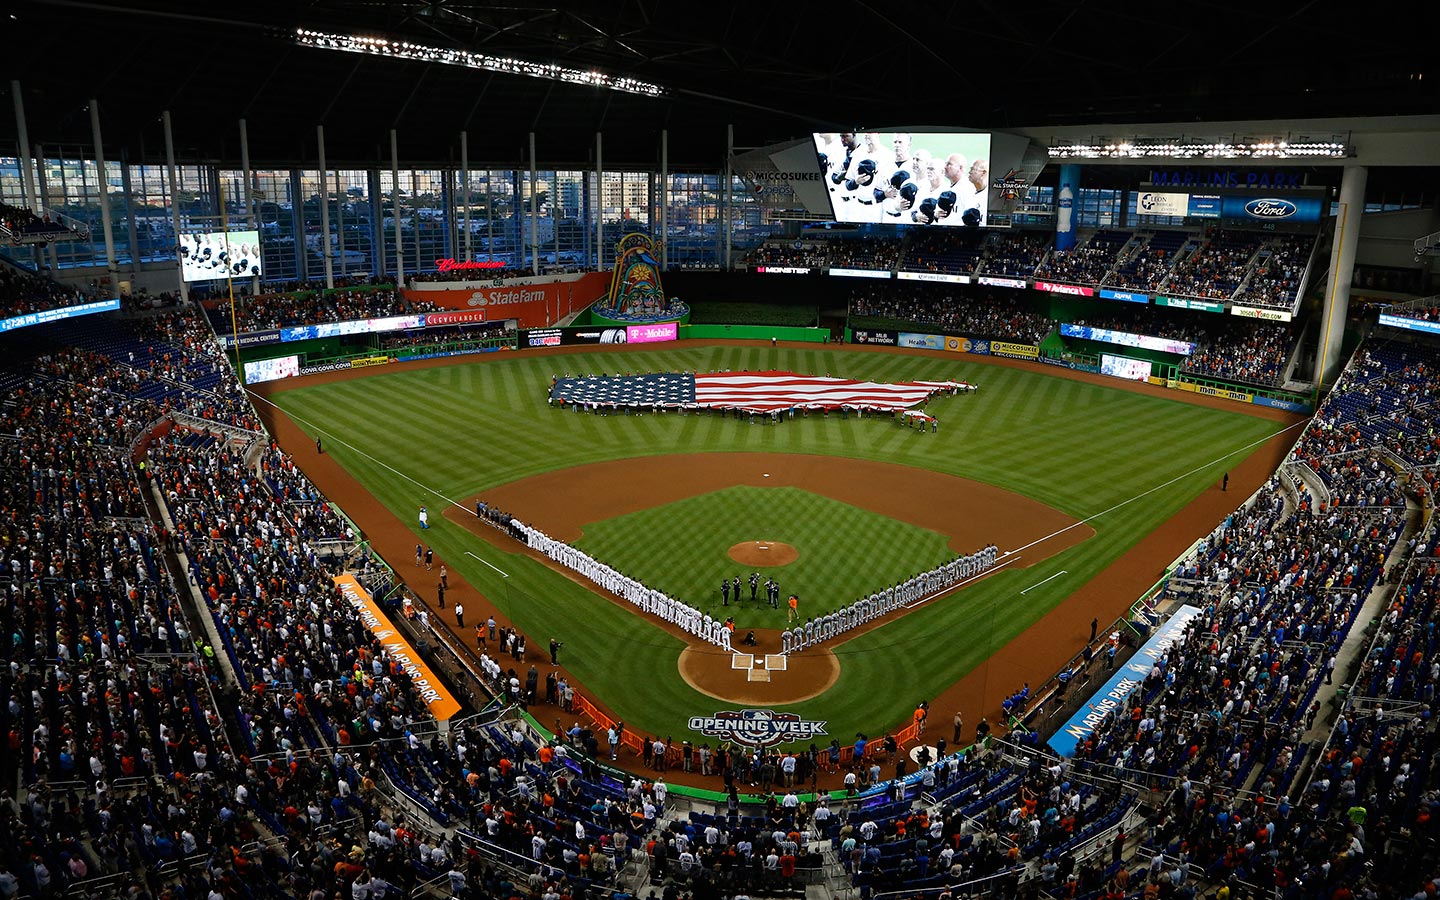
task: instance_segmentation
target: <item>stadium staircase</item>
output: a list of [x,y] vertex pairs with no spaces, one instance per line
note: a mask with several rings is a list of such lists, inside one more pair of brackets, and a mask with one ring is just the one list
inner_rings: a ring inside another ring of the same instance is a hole
[[1100,279],[1100,284],[1104,285],[1111,284],[1123,265],[1145,250],[1149,244],[1152,234],[1148,232],[1135,232],[1117,254],[1114,261]]

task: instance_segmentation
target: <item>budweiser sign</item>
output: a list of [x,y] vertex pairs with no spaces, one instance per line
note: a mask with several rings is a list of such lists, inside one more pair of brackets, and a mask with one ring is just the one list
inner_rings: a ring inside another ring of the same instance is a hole
[[455,271],[478,270],[489,270],[500,269],[505,266],[505,262],[492,260],[480,261],[462,261],[451,258],[436,259],[437,270],[442,273]]

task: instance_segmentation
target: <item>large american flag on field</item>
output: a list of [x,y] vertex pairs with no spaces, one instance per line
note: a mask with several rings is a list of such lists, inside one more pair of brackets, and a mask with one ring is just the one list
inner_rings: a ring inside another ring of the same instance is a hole
[[551,400],[574,404],[738,409],[763,413],[793,408],[895,410],[917,406],[936,393],[948,390],[969,390],[970,386],[962,382],[919,381],[888,383],[825,376],[803,375],[783,371],[710,373],[706,374],[672,373],[558,378],[551,389]]

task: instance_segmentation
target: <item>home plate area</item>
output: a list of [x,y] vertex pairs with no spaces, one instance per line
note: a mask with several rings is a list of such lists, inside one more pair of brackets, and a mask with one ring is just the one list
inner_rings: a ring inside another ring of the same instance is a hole
[[754,682],[771,682],[771,673],[785,671],[787,667],[787,657],[779,654],[767,654],[758,660],[754,654],[733,653],[732,658],[731,668],[737,670],[747,670],[747,681]]

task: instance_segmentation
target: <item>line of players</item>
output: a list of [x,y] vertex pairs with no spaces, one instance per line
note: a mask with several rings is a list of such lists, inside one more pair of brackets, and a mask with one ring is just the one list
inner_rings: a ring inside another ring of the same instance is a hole
[[[737,604],[742,600],[742,584],[741,579],[738,575],[730,579],[722,578],[722,586],[721,591],[723,600],[722,605],[729,605],[732,595]],[[778,583],[771,577],[766,577],[764,581],[766,599],[772,608],[779,608],[780,589]],[[761,576],[756,572],[752,572],[748,578],[752,602],[757,599],[758,590],[761,583]]]
[[[880,146],[880,134],[844,132],[818,135],[818,150],[830,191],[836,201],[837,217],[845,221],[978,226],[984,225],[988,186],[988,161],[981,159],[967,161],[962,153],[952,153],[942,159],[921,148],[912,148],[910,133],[894,133],[891,152]],[[960,222],[946,221],[958,215]]]

